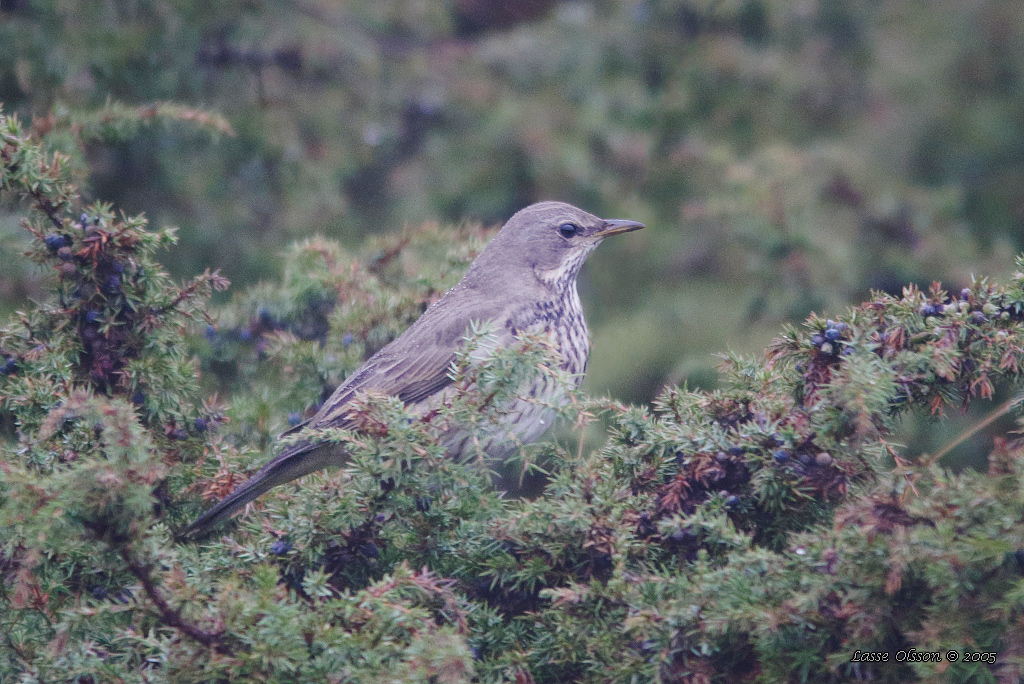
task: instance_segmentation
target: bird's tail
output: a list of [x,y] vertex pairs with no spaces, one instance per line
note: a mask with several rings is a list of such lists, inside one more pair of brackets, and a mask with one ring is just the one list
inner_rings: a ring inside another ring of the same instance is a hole
[[274,487],[327,467],[343,465],[345,461],[344,452],[337,444],[323,444],[297,443],[284,451],[268,463],[258,472],[201,516],[180,534],[180,539],[191,540],[201,538],[207,534],[216,526],[262,494]]

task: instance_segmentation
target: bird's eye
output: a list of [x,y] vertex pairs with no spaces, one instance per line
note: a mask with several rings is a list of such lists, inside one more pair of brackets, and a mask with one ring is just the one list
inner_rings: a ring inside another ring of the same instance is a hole
[[579,227],[575,224],[570,222],[566,222],[561,224],[558,228],[559,232],[562,236],[566,238],[570,238],[576,235],[579,231]]

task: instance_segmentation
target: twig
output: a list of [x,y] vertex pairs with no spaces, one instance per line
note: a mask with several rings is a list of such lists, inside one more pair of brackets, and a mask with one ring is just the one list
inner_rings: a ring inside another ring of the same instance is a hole
[[57,210],[52,201],[38,190],[30,190],[27,192],[39,208],[50,220],[57,229],[63,229],[63,223],[58,216]]
[[223,654],[230,654],[231,650],[221,642],[225,630],[213,632],[204,630],[186,620],[178,611],[174,610],[160,594],[151,574],[151,567],[143,564],[132,556],[126,547],[118,548],[118,553],[125,562],[129,571],[139,580],[146,594],[156,607],[159,612],[163,623],[178,630],[206,646],[214,649]]
[[384,250],[378,255],[370,260],[366,269],[372,273],[380,273],[389,262],[397,256],[409,245],[411,238],[406,236],[402,238],[393,246]]
[[197,291],[205,284],[209,284],[213,290],[219,290],[223,289],[220,284],[224,280],[218,271],[210,272],[208,268],[201,276],[196,276],[189,285],[181,289],[176,297],[170,302],[159,308],[151,310],[153,314],[158,316],[176,309],[178,305],[196,295]]
[[921,459],[932,463],[937,461],[968,439],[1014,408],[1024,400],[1024,393],[1021,394],[1006,401],[991,413],[984,419],[967,429],[933,455],[927,456]]
[[[37,188],[29,188],[24,190],[24,194],[28,195],[48,218],[58,230],[63,229],[63,222],[59,219],[57,208],[49,198]],[[0,157],[6,165],[11,161],[11,144],[9,143],[0,152]],[[41,165],[41,171],[50,171],[45,165]],[[20,139],[19,142],[25,142]]]

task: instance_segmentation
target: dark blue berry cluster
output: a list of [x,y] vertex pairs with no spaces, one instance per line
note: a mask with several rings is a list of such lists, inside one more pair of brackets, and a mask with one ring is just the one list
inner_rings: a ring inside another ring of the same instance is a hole
[[89,594],[97,601],[108,601],[112,603],[123,604],[128,604],[134,599],[134,595],[130,587],[116,588],[112,589],[102,584],[94,584],[88,587]]
[[769,437],[763,446],[770,453],[772,461],[776,467],[783,469],[795,477],[821,479],[827,471],[824,469],[832,464],[833,460],[831,456],[814,443],[813,439],[799,438],[788,438],[780,433],[775,433]]
[[830,454],[821,451],[816,454],[804,452],[796,454],[790,449],[781,448],[773,451],[773,460],[779,466],[785,466],[787,470],[797,477],[805,477],[810,476],[812,472],[823,472],[815,469],[826,468],[832,464],[833,460]]
[[841,341],[849,330],[849,326],[844,322],[837,322],[831,319],[828,319],[824,330],[816,334],[811,337],[811,343],[816,350],[825,355],[829,356],[833,356],[837,355],[843,351],[843,345]]
[[127,361],[138,356],[143,343],[137,325],[148,312],[136,311],[125,296],[125,287],[140,274],[130,271],[131,258],[138,244],[121,229],[105,225],[100,217],[82,213],[79,225],[84,234],[81,238],[59,233],[48,234],[43,240],[50,255],[55,255],[59,261],[55,265],[64,288],[61,293],[61,304],[76,323],[82,347],[78,364],[86,373],[86,379],[103,391],[112,391],[118,383],[119,373]]
[[[323,296],[307,298],[307,306],[292,314],[285,316],[278,316],[265,306],[258,307],[255,313],[245,324],[222,330],[209,324],[204,331],[205,338],[213,344],[222,344],[231,340],[254,345],[260,352],[264,346],[264,336],[275,331],[285,330],[304,340],[315,340],[325,343],[330,328],[328,316],[334,309],[335,301]],[[352,334],[346,334],[342,344],[347,347],[353,340]]]
[[943,307],[947,312],[950,308],[956,308],[963,312],[970,312],[970,322],[976,325],[981,325],[989,321],[997,319],[1019,322],[1024,320],[1024,302],[1013,298],[1003,293],[994,294],[983,290],[976,294],[969,288],[963,288],[960,293],[960,303],[952,302]]
[[62,248],[70,248],[73,244],[73,239],[69,236],[63,234],[53,233],[48,235],[44,238],[44,242],[50,253],[56,253]]

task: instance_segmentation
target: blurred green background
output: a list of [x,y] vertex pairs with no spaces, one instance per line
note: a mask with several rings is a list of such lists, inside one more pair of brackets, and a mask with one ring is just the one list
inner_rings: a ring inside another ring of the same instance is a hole
[[[277,273],[283,246],[305,235],[324,234],[357,251],[366,237],[429,221],[500,223],[520,207],[541,199],[564,199],[603,216],[642,220],[649,230],[610,241],[591,258],[580,284],[595,342],[587,388],[631,401],[649,401],[665,383],[713,386],[718,352],[759,353],[786,321],[799,320],[812,311],[834,315],[877,288],[897,293],[905,283],[941,280],[954,292],[970,282],[971,273],[1004,276],[1024,243],[1024,4],[1017,0],[851,0],[523,0],[371,1],[0,0],[0,102],[23,117],[95,113],[96,133],[66,145],[90,169],[85,195],[181,228],[181,243],[164,261],[179,277],[218,267],[233,280],[235,292]],[[9,312],[38,292],[41,275],[23,261],[18,207],[0,207],[0,311]],[[215,135],[184,122],[159,121],[132,131],[103,129],[114,103],[133,106],[170,102],[223,114],[233,131]]]

